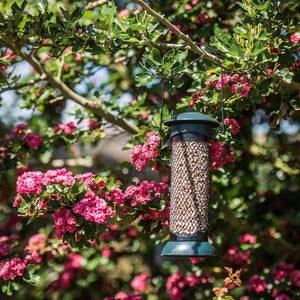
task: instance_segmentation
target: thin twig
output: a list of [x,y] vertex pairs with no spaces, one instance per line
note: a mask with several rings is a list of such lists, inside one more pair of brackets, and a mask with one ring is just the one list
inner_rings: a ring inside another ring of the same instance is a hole
[[110,123],[119,127],[132,134],[136,134],[139,130],[135,125],[120,117],[112,114],[102,108],[94,102],[87,99],[78,94],[66,85],[64,82],[48,73],[44,67],[39,60],[35,57],[27,53],[23,50],[16,47],[14,44],[7,42],[7,46],[11,49],[18,55],[28,62],[41,76],[41,80],[48,82],[54,88],[60,91],[60,92],[65,99],[69,99],[89,110],[99,117],[103,118]]
[[184,40],[190,47],[192,51],[200,55],[203,55],[203,57],[217,64],[219,64],[219,62],[218,58],[214,55],[205,51],[199,47],[198,48],[197,43],[190,39],[188,35],[186,35],[169,22],[164,16],[165,15],[161,15],[155,11],[144,2],[145,1],[139,0],[134,0],[132,1],[139,5],[151,15],[156,18],[156,19],[162,23],[170,30],[180,38]]
[[97,0],[99,1],[89,2],[85,7],[85,9],[88,10],[92,10],[107,3],[111,1],[112,0]]
[[57,77],[56,75],[57,79],[59,79],[60,81],[61,77],[63,68],[65,61],[65,55],[62,55],[62,56],[59,67]]
[[59,96],[54,98],[50,100],[49,99],[49,104],[51,104],[61,101],[65,99],[63,96]]
[[42,81],[40,77],[39,79],[34,80],[30,80],[30,81],[25,83],[12,86],[9,86],[5,88],[3,88],[0,90],[0,94],[10,90],[17,90],[22,88],[25,87],[32,85],[34,85],[34,84],[39,82]]

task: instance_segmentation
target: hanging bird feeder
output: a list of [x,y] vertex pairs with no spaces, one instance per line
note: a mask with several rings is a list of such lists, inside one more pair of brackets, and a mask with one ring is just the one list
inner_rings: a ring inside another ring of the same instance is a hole
[[213,246],[208,241],[210,184],[210,140],[214,134],[214,130],[219,124],[216,120],[204,114],[195,112],[187,112],[174,116],[165,122],[166,125],[171,127],[172,153],[171,180],[170,226],[170,236],[169,240],[162,250],[161,256],[178,257],[192,257],[213,256],[216,254]]

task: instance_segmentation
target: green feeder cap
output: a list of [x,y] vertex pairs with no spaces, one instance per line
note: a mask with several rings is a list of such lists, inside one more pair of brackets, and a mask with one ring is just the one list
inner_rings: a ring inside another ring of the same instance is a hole
[[215,256],[216,252],[214,248],[210,243],[202,241],[171,241],[167,242],[163,249],[161,253],[162,256],[171,257],[200,257]]
[[215,132],[214,132],[213,128],[219,126],[219,122],[207,115],[201,113],[195,112],[185,112],[174,116],[164,122],[166,125],[171,127],[171,138],[176,135],[190,132],[193,133],[198,133],[209,138],[213,136]]

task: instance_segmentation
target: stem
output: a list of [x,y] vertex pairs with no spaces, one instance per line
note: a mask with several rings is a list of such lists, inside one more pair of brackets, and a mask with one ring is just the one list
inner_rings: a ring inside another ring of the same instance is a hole
[[219,62],[218,58],[214,55],[207,52],[203,50],[197,46],[196,42],[190,39],[188,35],[186,35],[179,30],[167,20],[164,16],[159,14],[148,6],[144,1],[140,0],[131,0],[134,2],[139,5],[151,15],[156,18],[156,19],[162,23],[170,30],[180,38],[184,40],[193,52],[203,56],[203,58],[205,58],[219,65]]
[[95,9],[95,8],[103,5],[111,1],[112,0],[97,0],[99,1],[90,2],[86,5],[85,9],[87,10],[91,10]]
[[116,116],[101,108],[100,106],[78,94],[71,89],[59,78],[53,76],[44,69],[43,65],[39,62],[37,58],[27,53],[21,49],[17,49],[14,44],[7,43],[10,49],[11,49],[25,60],[41,75],[41,79],[47,82],[60,91],[60,92],[65,99],[69,99],[82,106],[92,112],[96,115],[117,126],[132,134],[136,134],[139,130],[135,125],[120,117]]

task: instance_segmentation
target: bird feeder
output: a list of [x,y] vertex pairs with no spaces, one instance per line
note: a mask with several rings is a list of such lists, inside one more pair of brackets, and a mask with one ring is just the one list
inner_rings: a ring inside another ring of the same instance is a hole
[[214,133],[214,128],[220,124],[214,119],[204,114],[195,112],[187,112],[172,117],[165,122],[166,125],[171,127],[172,155],[171,178],[170,224],[170,237],[163,249],[161,255],[172,257],[192,257],[213,256],[216,254],[213,246],[208,242],[209,212],[210,184],[210,141]]

